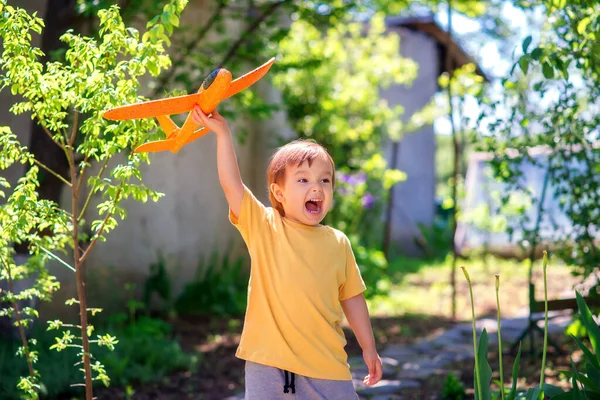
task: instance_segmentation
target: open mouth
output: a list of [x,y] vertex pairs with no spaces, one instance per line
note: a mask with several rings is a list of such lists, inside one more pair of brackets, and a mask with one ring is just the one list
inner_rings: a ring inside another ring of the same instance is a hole
[[322,206],[322,200],[319,200],[314,199],[307,201],[305,204],[305,208],[309,214],[318,214],[321,212]]

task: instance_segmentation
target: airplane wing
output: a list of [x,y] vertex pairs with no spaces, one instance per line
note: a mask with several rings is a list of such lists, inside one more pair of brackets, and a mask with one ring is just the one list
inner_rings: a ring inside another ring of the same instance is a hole
[[155,117],[161,115],[167,115],[178,114],[191,111],[196,103],[200,101],[201,93],[149,101],[128,105],[117,107],[109,110],[104,113],[103,117],[110,120],[123,120]]
[[[175,145],[175,137],[164,140],[160,140],[146,143],[139,146],[133,152],[157,152],[169,150]],[[203,127],[191,133],[193,134],[187,139],[186,144],[188,144],[202,136],[210,132],[211,131]]]
[[172,139],[161,140],[149,142],[141,145],[134,150],[134,152],[157,152],[169,150],[175,145],[175,138],[170,138]]
[[234,95],[253,84],[263,77],[268,71],[274,62],[275,58],[272,58],[266,62],[266,63],[238,78],[231,82],[231,84],[229,88],[223,97],[223,99],[229,98]]

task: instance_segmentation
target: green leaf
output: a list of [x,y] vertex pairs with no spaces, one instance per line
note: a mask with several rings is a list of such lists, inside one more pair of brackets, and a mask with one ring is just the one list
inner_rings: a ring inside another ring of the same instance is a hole
[[588,337],[592,345],[597,360],[600,361],[599,351],[598,353],[600,342],[600,329],[594,320],[590,311],[582,296],[576,290],[576,299],[578,306],[580,315],[588,333]]
[[527,74],[529,66],[529,58],[526,56],[522,56],[519,60],[518,62],[524,74]]
[[544,398],[544,393],[542,389],[538,386],[529,389],[526,394],[526,400],[543,400]]
[[174,14],[169,14],[169,21],[173,26],[178,27],[179,27],[179,18]]
[[571,335],[579,347],[583,352],[587,361],[593,364],[596,368],[600,368],[600,363],[593,353],[580,341],[580,339],[573,335]]
[[600,387],[600,370],[595,367],[596,366],[589,364],[591,363],[586,363],[586,371],[588,376],[592,381],[596,387]]
[[527,38],[523,41],[522,45],[522,49],[524,54],[528,54],[527,53],[528,48],[532,41],[532,36],[530,35],[531,36],[527,36]]
[[519,348],[515,359],[514,362],[512,370],[512,385],[511,390],[508,395],[506,399],[507,400],[514,400],[517,393],[517,383],[518,379],[519,367],[521,352],[521,342],[519,342]]
[[584,35],[584,34],[586,31],[587,27],[591,21],[590,17],[589,16],[584,18],[577,24],[577,31],[580,35]]
[[546,62],[545,61],[542,65],[542,70],[543,74],[546,79],[553,79],[554,77],[554,68],[550,63]]
[[588,377],[582,374],[577,374],[577,378],[582,384],[585,389],[589,391],[593,392],[597,394],[600,394],[600,390],[594,382]]
[[553,400],[572,400],[574,397],[574,392],[572,391],[567,391],[569,392],[565,392],[552,397],[550,398]]
[[552,398],[559,395],[564,393],[564,390],[561,388],[550,384],[544,383],[542,387],[544,395],[549,397]]
[[536,61],[539,60],[542,54],[542,50],[540,47],[536,47],[530,54],[531,58]]
[[479,366],[481,389],[481,399],[479,399],[479,392],[477,389],[477,382],[475,382],[475,400],[491,400],[490,384],[492,379],[492,370],[488,360],[488,339],[487,330],[484,328],[480,337],[477,355]]
[[[573,394],[572,399],[575,400],[582,400],[587,399],[585,395],[579,388],[578,378],[579,374],[575,365],[571,357],[570,361],[572,368],[572,369],[574,373],[571,379],[572,383],[573,390]],[[577,291],[576,294],[578,294]]]

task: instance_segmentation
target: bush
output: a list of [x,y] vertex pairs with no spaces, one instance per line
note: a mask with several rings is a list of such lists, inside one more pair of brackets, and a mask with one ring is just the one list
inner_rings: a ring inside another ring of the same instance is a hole
[[[119,338],[113,352],[104,347],[97,349],[94,356],[104,365],[113,385],[122,386],[138,382],[157,381],[171,372],[192,368],[198,360],[195,356],[185,355],[178,342],[173,339],[171,326],[162,320],[146,317],[142,317],[132,323],[125,313],[111,315],[107,326],[99,328],[99,332],[111,332]],[[55,343],[54,334],[45,330],[44,326],[36,325],[32,331],[32,340],[36,340],[39,350],[39,359],[35,366],[41,377],[40,397],[48,399],[66,398],[72,396],[78,396],[82,393],[69,385],[81,381],[81,372],[72,366],[81,361],[73,349],[57,352],[49,349]],[[20,377],[27,375],[27,363],[15,363],[15,355],[20,345],[19,340],[1,340],[0,348],[0,399],[6,400],[21,399],[21,393],[17,388]],[[100,381],[94,381],[94,387],[102,386]]]
[[213,252],[206,265],[201,258],[199,262],[195,279],[185,286],[184,290],[175,302],[175,308],[178,314],[185,315],[239,315],[245,311],[247,303],[247,291],[249,275],[244,268],[244,257],[239,257],[232,262],[227,254],[219,260],[218,252]]

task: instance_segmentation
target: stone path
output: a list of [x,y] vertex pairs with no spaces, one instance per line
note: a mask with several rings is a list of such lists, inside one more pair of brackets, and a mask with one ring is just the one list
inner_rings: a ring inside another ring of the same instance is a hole
[[[426,379],[435,375],[445,378],[452,370],[452,366],[462,361],[473,359],[472,323],[460,323],[436,336],[424,339],[412,344],[391,345],[380,351],[383,364],[383,378],[376,386],[366,387],[361,382],[368,372],[361,357],[349,359],[354,383],[361,400],[401,400],[403,391],[407,389],[417,389],[421,387]],[[502,342],[504,347],[512,345],[528,324],[527,316],[522,318],[502,319],[501,324]],[[549,335],[558,339],[563,335],[564,329],[572,320],[572,315],[568,313],[552,313],[549,322]],[[498,343],[496,319],[487,319],[476,320],[477,338],[485,327],[488,334],[490,349]],[[243,400],[243,394],[236,396],[230,397],[225,400]],[[543,320],[538,324],[543,328]]]
[[[384,366],[383,379],[376,385],[372,387],[366,387],[362,384],[362,380],[367,373],[361,358],[350,360],[355,385],[361,399],[378,400],[402,400],[401,393],[406,389],[417,389],[422,386],[424,380],[434,375],[440,376],[444,379],[451,370],[453,365],[462,361],[473,359],[473,350],[472,327],[471,323],[458,324],[435,337],[422,340],[414,344],[406,345],[390,345],[380,353]],[[505,348],[515,342],[529,322],[526,316],[522,318],[501,319],[501,325],[502,343]],[[556,313],[549,320],[549,335],[559,340],[563,333],[565,328],[572,320],[571,314]],[[476,322],[478,340],[484,327],[488,334],[490,349],[498,344],[497,327],[497,319],[481,319]],[[538,324],[543,328],[543,320]]]

